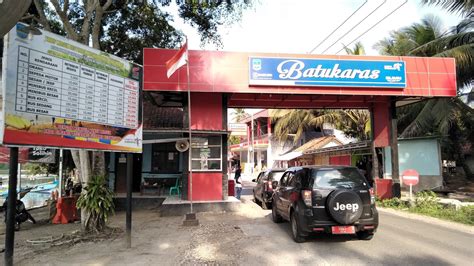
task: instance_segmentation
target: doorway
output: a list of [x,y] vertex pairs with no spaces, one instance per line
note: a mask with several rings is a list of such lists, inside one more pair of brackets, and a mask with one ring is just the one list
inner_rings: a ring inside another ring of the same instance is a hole
[[[116,170],[115,193],[126,193],[126,176],[127,166],[126,159],[127,153],[118,153],[115,157],[116,159],[115,165],[117,166]],[[132,183],[132,192],[140,192],[141,179],[142,159],[142,154],[133,154],[133,169],[132,174],[133,172]]]

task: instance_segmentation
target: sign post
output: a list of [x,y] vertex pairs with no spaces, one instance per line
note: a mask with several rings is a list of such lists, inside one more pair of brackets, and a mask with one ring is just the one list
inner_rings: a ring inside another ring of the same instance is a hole
[[4,261],[7,266],[13,265],[14,239],[15,216],[16,214],[17,186],[18,164],[18,147],[11,147],[10,150],[9,175],[9,183],[7,205],[6,229],[5,240],[5,252]]
[[417,185],[419,181],[419,174],[416,170],[412,169],[408,169],[404,171],[403,170],[402,176],[403,182],[404,184],[409,186],[409,197],[411,203],[412,201],[412,187],[413,185]]
[[[15,204],[18,167],[18,146],[36,146],[133,153],[142,153],[141,85],[142,77],[142,67],[128,61],[92,48],[85,45],[46,31],[38,30],[40,34],[28,36],[28,25],[18,23],[4,38],[1,90],[0,144],[11,147],[10,164],[10,172],[7,226],[5,241],[5,263],[10,266],[13,262],[14,232],[14,210]],[[127,233],[131,233],[131,182],[127,182]],[[129,174],[127,179],[133,178]]]
[[131,248],[131,239],[132,217],[132,192],[133,164],[133,154],[131,153],[127,153],[127,157],[126,158],[127,162],[126,171],[126,205],[126,246],[127,248]]

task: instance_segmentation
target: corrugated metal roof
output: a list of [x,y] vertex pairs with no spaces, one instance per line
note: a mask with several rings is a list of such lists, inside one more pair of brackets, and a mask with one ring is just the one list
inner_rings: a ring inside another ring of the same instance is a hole
[[336,137],[331,135],[332,136],[326,136],[318,138],[315,138],[294,150],[294,151],[303,153],[307,153],[311,151],[323,148],[326,145],[332,142],[334,142],[338,144],[338,145],[342,145],[342,144]]
[[302,155],[304,153],[300,152],[298,152],[292,151],[294,152],[289,152],[285,154],[277,156],[278,157],[272,158],[276,161],[289,161],[298,157]]

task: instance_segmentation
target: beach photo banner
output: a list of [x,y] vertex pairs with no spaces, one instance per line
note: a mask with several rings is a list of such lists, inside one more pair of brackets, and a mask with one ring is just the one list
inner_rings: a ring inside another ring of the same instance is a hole
[[3,145],[14,146],[38,146],[142,153],[142,114],[141,110],[142,78],[142,67],[125,60],[45,31],[38,35],[32,35],[27,25],[18,23],[4,38],[4,57],[2,73],[2,94],[3,110],[0,137]]

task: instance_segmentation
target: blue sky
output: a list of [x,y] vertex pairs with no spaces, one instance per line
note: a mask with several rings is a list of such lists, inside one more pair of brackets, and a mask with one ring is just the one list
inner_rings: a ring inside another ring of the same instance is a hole
[[[240,22],[229,27],[221,27],[220,32],[223,37],[224,47],[219,50],[232,51],[293,53],[301,54],[308,53],[362,4],[366,0],[258,0],[252,9],[245,11]],[[384,5],[382,0],[368,0],[366,4],[345,24],[315,50],[312,54],[334,54],[376,23],[385,16],[406,1],[404,0],[387,0]],[[377,55],[377,51],[372,48],[377,41],[388,36],[389,32],[419,21],[427,14],[433,14],[438,16],[442,19],[444,28],[455,25],[461,18],[456,15],[450,14],[439,8],[423,6],[416,0],[408,0],[406,4],[369,31],[359,39],[364,44],[367,55]],[[176,16],[174,26],[184,32],[189,37],[189,49],[194,50],[215,50],[215,46],[209,45],[200,48],[200,39],[195,29],[185,23]],[[377,10],[359,25],[351,30],[353,26],[378,7],[380,6]],[[170,12],[176,11],[176,6],[169,7]],[[344,54],[343,50],[337,54]]]

